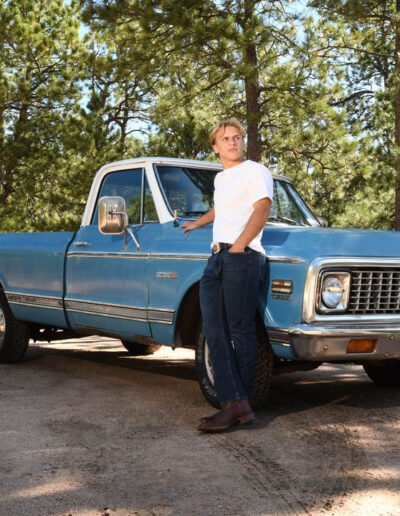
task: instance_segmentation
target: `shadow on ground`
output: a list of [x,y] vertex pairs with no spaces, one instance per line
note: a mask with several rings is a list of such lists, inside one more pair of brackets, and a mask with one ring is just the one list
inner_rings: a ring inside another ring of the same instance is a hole
[[[365,409],[382,409],[400,406],[400,389],[393,389],[376,386],[366,375],[361,366],[350,364],[325,364],[316,370],[296,372],[277,376],[272,379],[270,393],[265,407],[259,411],[259,415],[265,415],[268,419],[329,404]],[[133,357],[115,340],[96,337],[90,337],[85,339],[70,340],[60,344],[31,344],[24,362],[34,361],[45,356],[65,356],[102,364],[107,364],[132,370],[169,376],[174,378],[197,381],[194,363],[194,351],[179,349],[175,351],[167,347],[163,347],[153,355]]]

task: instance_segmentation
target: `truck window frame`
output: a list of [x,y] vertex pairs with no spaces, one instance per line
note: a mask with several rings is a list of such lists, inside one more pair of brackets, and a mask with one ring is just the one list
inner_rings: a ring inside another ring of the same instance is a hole
[[[90,225],[97,225],[98,213],[98,201],[102,195],[102,191],[104,184],[111,175],[118,173],[133,173],[136,171],[141,171],[140,188],[140,203],[139,222],[135,223],[133,222],[129,222],[129,226],[139,226],[150,223],[159,223],[157,210],[150,184],[147,179],[145,167],[143,166],[111,171],[103,177],[98,190],[93,212],[91,219]],[[150,192],[157,216],[157,220],[145,220],[145,215],[144,211],[145,207],[145,203],[146,183],[148,192]]]

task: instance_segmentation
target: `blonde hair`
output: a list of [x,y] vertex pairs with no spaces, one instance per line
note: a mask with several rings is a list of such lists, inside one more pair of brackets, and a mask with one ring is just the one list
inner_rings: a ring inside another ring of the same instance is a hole
[[214,145],[216,140],[216,135],[220,129],[224,129],[228,126],[232,126],[238,129],[243,138],[246,135],[245,130],[238,120],[234,118],[229,118],[231,119],[226,119],[219,122],[212,130],[209,137],[211,145]]

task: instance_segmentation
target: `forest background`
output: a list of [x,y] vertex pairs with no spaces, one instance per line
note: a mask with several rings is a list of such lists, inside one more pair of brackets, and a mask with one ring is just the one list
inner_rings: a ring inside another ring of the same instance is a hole
[[214,123],[225,117],[236,116],[248,129],[248,157],[265,163],[273,172],[290,176],[306,200],[328,225],[393,229],[400,229],[400,0],[201,0],[4,0],[0,5],[0,231],[69,230],[78,228],[90,186],[97,169],[106,162],[141,156],[168,156],[215,160],[208,143],[208,134]]

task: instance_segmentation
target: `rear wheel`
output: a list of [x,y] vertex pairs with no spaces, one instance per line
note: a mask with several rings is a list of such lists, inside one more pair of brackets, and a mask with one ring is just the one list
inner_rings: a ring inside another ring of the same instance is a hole
[[18,320],[13,316],[4,293],[0,291],[0,363],[12,363],[20,361],[25,354],[29,343],[30,331],[29,325],[26,323]]
[[129,341],[121,340],[121,342],[128,352],[133,356],[141,356],[150,355],[154,353],[159,349],[160,349],[161,345],[156,344],[148,345]]
[[373,382],[379,385],[387,387],[400,387],[400,360],[392,360],[381,364],[375,364],[371,363],[365,364],[363,366],[366,373]]
[[[267,334],[261,320],[257,318],[256,328],[257,332],[258,348],[258,359],[255,378],[253,388],[253,395],[250,401],[253,408],[261,407],[265,404],[269,391],[271,378],[273,374],[273,370],[274,356],[268,338]],[[196,338],[195,359],[197,376],[201,390],[206,400],[214,407],[219,408],[220,406],[217,394],[214,388],[212,364],[209,350],[206,339],[200,323]]]

